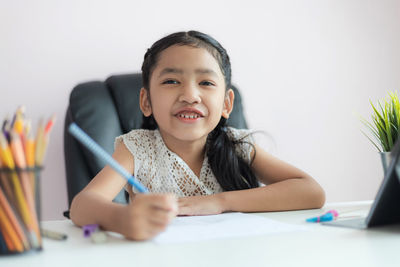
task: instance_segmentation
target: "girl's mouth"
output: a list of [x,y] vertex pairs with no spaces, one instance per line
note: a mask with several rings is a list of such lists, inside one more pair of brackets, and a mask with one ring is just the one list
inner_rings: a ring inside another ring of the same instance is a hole
[[175,115],[175,117],[179,119],[181,122],[188,123],[193,123],[201,119],[203,117],[199,114],[194,112],[183,112]]
[[176,115],[179,116],[177,117],[188,119],[196,119],[202,117],[198,114],[196,113],[181,113]]
[[179,121],[186,123],[194,123],[204,117],[204,113],[199,109],[192,107],[184,107],[176,111],[175,116]]

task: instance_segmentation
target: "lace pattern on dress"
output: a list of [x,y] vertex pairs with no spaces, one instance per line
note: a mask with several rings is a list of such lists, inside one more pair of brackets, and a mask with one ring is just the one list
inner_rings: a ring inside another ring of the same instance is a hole
[[[153,193],[173,193],[179,197],[201,195],[208,195],[224,191],[223,190],[216,179],[209,165],[207,156],[205,155],[199,177],[195,175],[188,165],[176,154],[167,148],[158,130],[133,130],[126,134],[120,136],[115,139],[115,145],[122,141],[134,157],[134,174],[137,179]],[[236,147],[236,152],[247,161],[250,162],[250,155],[252,148],[249,144],[242,144]],[[238,139],[250,132],[247,130],[239,130],[232,128],[228,128],[228,134],[231,138]],[[244,140],[253,143],[249,135]],[[132,192],[136,192],[134,188]]]

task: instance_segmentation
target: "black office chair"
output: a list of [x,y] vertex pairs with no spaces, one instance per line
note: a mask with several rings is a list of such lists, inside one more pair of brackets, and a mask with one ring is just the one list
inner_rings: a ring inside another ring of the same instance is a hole
[[[64,135],[64,148],[69,207],[75,195],[81,191],[100,170],[104,167],[104,163],[93,155],[92,153],[78,143],[67,131],[68,127],[71,122],[75,122],[90,136],[101,146],[112,155],[114,148],[114,141],[115,137],[128,132],[133,129],[140,129],[142,122],[142,113],[139,107],[139,95],[142,84],[141,74],[127,74],[125,75],[117,75],[109,77],[105,82],[99,81],[87,82],[77,85],[71,92],[65,120]],[[233,87],[235,94],[234,109],[228,121],[228,125],[238,128],[247,128],[247,124],[243,114],[243,110],[241,102],[241,97],[237,89]],[[123,189],[113,201],[126,204],[126,197]],[[63,214],[68,217],[68,211]]]

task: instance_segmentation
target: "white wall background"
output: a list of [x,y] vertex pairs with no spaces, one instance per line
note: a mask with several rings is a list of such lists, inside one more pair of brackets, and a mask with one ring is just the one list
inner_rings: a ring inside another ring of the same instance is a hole
[[314,0],[228,1],[206,0],[132,1],[116,0],[108,1],[0,0],[0,118],[13,113],[18,104],[26,104],[28,116],[36,120],[43,115],[57,114],[58,121],[54,129],[45,164],[42,189],[43,219],[58,219],[67,207],[67,199],[63,152],[63,121],[70,91],[77,83],[92,80],[103,80],[111,74],[139,71],[144,53],[155,40],[175,31],[195,29],[212,35],[223,44],[230,54],[233,70],[233,82],[241,88],[250,127],[268,132],[275,140],[274,154],[310,173],[326,190],[328,201],[343,201],[373,199],[383,175],[380,159],[373,147],[360,132],[361,125],[356,114],[368,117],[371,112],[368,99],[375,101],[385,96],[387,91],[400,88],[400,0]]

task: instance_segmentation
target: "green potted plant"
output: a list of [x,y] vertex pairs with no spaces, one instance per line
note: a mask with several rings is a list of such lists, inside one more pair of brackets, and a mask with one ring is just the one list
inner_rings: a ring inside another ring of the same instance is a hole
[[388,96],[381,101],[378,102],[376,106],[370,101],[373,110],[373,114],[371,115],[372,123],[362,118],[360,118],[370,131],[373,137],[372,138],[363,132],[364,135],[370,140],[380,153],[384,170],[385,172],[390,162],[390,153],[399,135],[400,123],[400,104],[397,92],[389,92]]

